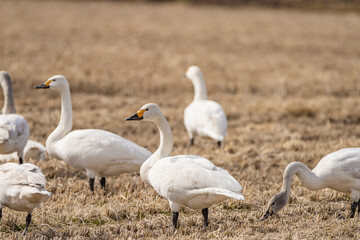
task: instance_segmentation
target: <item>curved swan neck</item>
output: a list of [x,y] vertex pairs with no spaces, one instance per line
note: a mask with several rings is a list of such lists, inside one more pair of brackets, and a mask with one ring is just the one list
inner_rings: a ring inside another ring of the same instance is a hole
[[283,182],[282,191],[286,193],[287,196],[289,196],[293,177],[296,173],[302,185],[311,190],[318,190],[324,188],[322,185],[321,179],[304,164],[300,162],[291,162],[286,168],[284,172],[283,178]]
[[10,77],[9,79],[5,79],[5,81],[3,81],[1,85],[2,85],[4,96],[4,105],[2,109],[2,114],[15,114],[16,112],[14,101],[12,86],[12,81],[11,83]]
[[192,101],[206,100],[207,98],[207,90],[205,82],[203,77],[202,74],[198,74],[200,75],[194,76],[191,79],[194,86],[194,90],[195,94],[194,95],[194,100]]
[[69,88],[65,88],[60,92],[61,94],[61,116],[60,121],[57,127],[50,135],[47,140],[46,146],[47,145],[54,141],[60,140],[62,138],[69,132],[71,131],[73,122],[72,121],[72,106],[71,101],[70,90]]
[[160,138],[160,144],[158,148],[142,165],[140,171],[141,178],[146,182],[149,183],[148,180],[148,172],[157,161],[163,158],[170,156],[173,146],[173,138],[171,130],[169,125],[167,121],[163,115],[154,121],[154,122],[157,126],[159,130]]
[[171,154],[173,147],[173,138],[171,130],[169,124],[163,115],[161,118],[160,118],[155,122],[159,130],[160,138],[160,143],[159,147],[155,153],[159,158],[163,158],[168,156]]

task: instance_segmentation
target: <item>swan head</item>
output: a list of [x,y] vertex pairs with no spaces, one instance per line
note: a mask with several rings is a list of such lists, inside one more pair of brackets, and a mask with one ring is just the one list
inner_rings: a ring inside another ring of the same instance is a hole
[[260,219],[261,222],[274,214],[275,214],[278,212],[287,204],[288,198],[285,192],[280,192],[274,196],[269,200],[267,209],[265,213]]
[[5,71],[0,71],[0,83],[3,87],[4,84],[7,85],[10,83],[11,83],[11,79],[9,74]]
[[201,69],[197,66],[194,65],[189,67],[184,75],[187,78],[193,81],[195,79],[203,79],[203,75]]
[[46,82],[39,85],[34,86],[35,89],[45,89],[49,88],[54,90],[61,91],[69,88],[69,85],[67,80],[64,76],[60,75],[55,75],[47,80]]
[[125,120],[139,120],[152,121],[156,122],[159,117],[163,116],[163,115],[160,108],[157,104],[153,103],[148,103],[141,107],[135,114]]

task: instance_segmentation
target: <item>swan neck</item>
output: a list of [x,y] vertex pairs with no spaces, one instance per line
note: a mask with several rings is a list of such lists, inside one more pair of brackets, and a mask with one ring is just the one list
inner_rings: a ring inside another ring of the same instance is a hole
[[149,171],[156,162],[163,158],[170,156],[171,153],[173,148],[173,138],[171,130],[169,125],[167,121],[164,116],[161,116],[160,118],[154,121],[157,126],[159,130],[160,138],[160,144],[157,150],[145,161],[141,167],[140,172],[141,177],[145,182],[149,183],[148,178],[148,173]]
[[16,112],[14,101],[12,86],[12,85],[11,81],[7,81],[2,84],[2,85],[4,96],[4,105],[2,110],[2,114],[15,114]]
[[302,185],[311,190],[318,190],[323,188],[323,186],[320,178],[313,172],[304,164],[300,162],[294,162],[289,164],[285,170],[283,177],[283,184],[282,191],[286,193],[287,196],[289,196],[293,177],[296,173]]
[[69,88],[67,88],[60,92],[61,94],[61,116],[60,121],[56,129],[52,132],[48,138],[47,143],[47,145],[54,141],[60,140],[62,138],[69,132],[71,131],[73,122],[72,121],[72,108],[70,92]]
[[194,101],[207,100],[207,90],[205,82],[203,77],[201,76],[195,76],[192,78],[192,82],[194,86],[194,91],[195,93],[193,102]]

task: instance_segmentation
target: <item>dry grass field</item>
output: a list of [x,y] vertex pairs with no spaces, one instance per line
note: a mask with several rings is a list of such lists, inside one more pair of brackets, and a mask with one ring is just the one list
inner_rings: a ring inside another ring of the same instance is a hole
[[[109,130],[131,140],[154,152],[158,146],[159,136],[155,125],[147,122],[125,122],[125,118],[133,114],[146,102],[155,102],[161,107],[171,126],[174,137],[174,154],[195,154],[203,156],[229,171],[243,185],[244,201],[229,200],[210,208],[209,229],[203,230],[201,212],[183,208],[179,218],[180,227],[174,235],[168,202],[157,195],[153,189],[142,182],[138,173],[109,178],[106,193],[102,193],[97,178],[95,194],[91,196],[85,173],[68,166],[61,161],[47,157],[45,162],[31,161],[42,169],[48,180],[47,188],[53,195],[40,209],[36,209],[26,239],[130,239],[145,238],[156,239],[348,239],[360,238],[359,230],[360,218],[339,220],[336,215],[349,216],[350,196],[330,190],[309,191],[295,178],[289,203],[279,214],[263,222],[258,221],[269,198],[280,190],[283,170],[291,161],[300,161],[312,168],[326,154],[342,148],[360,146],[360,15],[356,13],[310,12],[283,9],[235,8],[196,6],[181,4],[150,4],[140,3],[49,1],[0,1],[0,70],[7,70],[12,77],[17,112],[25,116],[29,124],[32,139],[45,143],[47,137],[57,125],[60,117],[60,98],[57,92],[31,89],[33,85],[44,82],[54,74],[66,75],[71,87],[74,116],[74,129],[93,128]],[[203,70],[208,89],[209,98],[220,102],[229,118],[229,129],[224,147],[219,149],[213,140],[196,138],[194,147],[188,147],[188,137],[183,124],[183,110],[193,99],[193,88],[190,81],[181,77],[189,65],[198,64]],[[22,239],[21,230],[24,226],[26,214],[5,209],[0,224],[0,239]]]

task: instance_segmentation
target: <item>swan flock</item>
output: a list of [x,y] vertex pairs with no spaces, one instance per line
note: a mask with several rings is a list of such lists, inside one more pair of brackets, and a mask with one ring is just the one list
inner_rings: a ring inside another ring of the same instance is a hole
[[[112,132],[96,129],[85,129],[73,130],[73,120],[70,88],[68,80],[63,75],[55,75],[43,83],[34,86],[35,89],[52,90],[60,95],[61,103],[61,115],[58,125],[47,138],[45,146],[29,139],[30,132],[27,122],[23,116],[16,114],[11,79],[7,72],[0,70],[0,81],[4,94],[4,104],[0,118],[0,154],[8,154],[16,152],[20,164],[14,163],[0,164],[0,221],[3,216],[2,211],[5,206],[16,211],[27,212],[26,223],[23,233],[25,235],[31,222],[33,210],[52,196],[46,189],[46,178],[41,169],[33,164],[23,162],[31,159],[44,160],[46,152],[52,157],[63,161],[70,166],[84,171],[89,179],[89,187],[91,194],[95,193],[95,177],[99,175],[101,188],[106,191],[106,176],[118,176],[124,173],[139,172],[142,180],[168,201],[172,216],[172,224],[175,229],[179,228],[178,219],[181,206],[201,210],[204,228],[209,225],[209,207],[229,199],[244,200],[242,185],[226,170],[217,166],[207,159],[197,155],[171,155],[173,148],[173,137],[170,125],[158,105],[154,103],[146,103],[134,114],[125,119],[129,121],[146,121],[154,123],[158,129],[160,138],[158,149],[152,153],[145,148]],[[290,162],[283,173],[283,182],[281,191],[270,199],[260,221],[266,220],[284,208],[289,200],[292,181],[296,174],[303,186],[311,190],[318,190],[326,188],[349,194],[352,202],[350,206],[351,210],[349,217],[353,218],[356,211],[360,212],[360,148],[345,148],[329,154],[322,158],[312,171],[302,162]],[[194,89],[194,100],[184,109],[184,124],[190,140],[190,146],[195,145],[195,136],[208,137],[216,141],[219,147],[223,145],[227,133],[228,121],[225,112],[219,103],[207,99],[207,90],[202,71],[198,66],[190,66],[184,76],[192,82]]]

